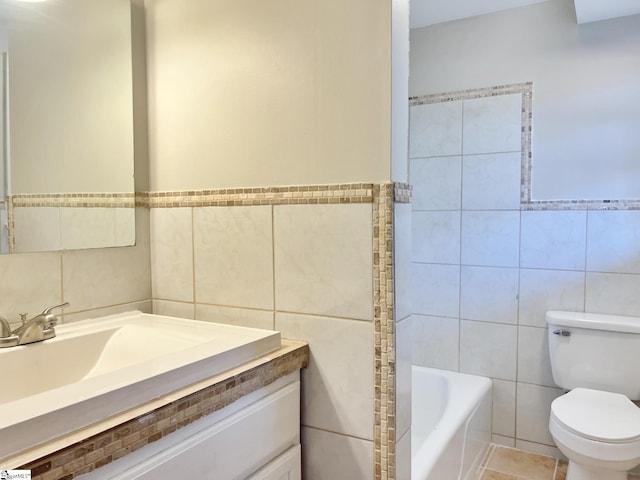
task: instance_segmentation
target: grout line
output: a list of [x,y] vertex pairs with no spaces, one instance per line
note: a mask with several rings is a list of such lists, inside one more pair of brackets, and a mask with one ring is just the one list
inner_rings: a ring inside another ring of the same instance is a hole
[[[195,302],[158,297],[151,300],[159,301],[182,304],[192,304],[211,307],[216,307],[239,310],[245,310],[264,313],[271,312],[275,314],[279,313],[304,317],[319,317],[334,320],[353,321],[373,324],[373,319],[367,319],[348,317],[338,316],[326,314],[301,312],[282,310],[277,310],[266,308],[221,304],[202,302]],[[125,304],[138,302],[138,300],[130,302],[125,302]],[[405,317],[402,321],[403,321],[410,317]]]
[[522,268],[522,260],[521,256],[522,246],[522,210],[519,211],[519,229],[518,252],[518,291],[517,295],[518,301],[518,307],[516,315],[516,327],[515,360],[515,375],[514,410],[514,445],[516,444],[516,440],[518,437],[518,387],[520,372],[519,351],[520,329],[521,328],[519,315],[520,307],[520,298],[521,294],[520,289],[520,280]]
[[[66,300],[65,301],[64,288],[64,260],[65,252],[61,250],[59,253],[58,257],[60,276],[60,298],[63,304]],[[63,320],[64,318],[64,308],[63,310]]]
[[195,237],[195,207],[189,207],[191,212],[191,235],[192,257],[192,287],[193,309],[193,318],[196,319],[197,306],[196,295],[196,260]]
[[488,448],[480,465],[480,469],[485,469],[490,462],[490,460],[495,450],[495,444],[491,443]]
[[63,249],[63,235],[62,220],[61,209],[59,206],[57,209],[57,213],[58,233],[58,245],[61,250]]
[[458,308],[457,317],[458,329],[457,362],[457,371],[461,372],[461,353],[462,347],[461,342],[462,320],[461,316],[462,310],[462,294],[463,244],[463,203],[464,167],[464,123],[465,103],[462,99],[461,104],[460,147],[460,185],[459,208],[459,239],[458,279],[459,283],[458,287]]
[[276,253],[275,244],[276,240],[275,235],[275,205],[271,205],[271,224],[272,258],[272,324],[272,328],[275,332],[276,328],[276,262]]
[[588,239],[589,217],[589,211],[587,211],[585,215],[586,216],[585,221],[585,249],[584,268],[584,272],[583,295],[583,312],[586,312],[587,296],[587,280],[588,268],[587,264],[588,252]]
[[322,432],[354,439],[362,441],[374,443],[374,440],[350,434],[335,431],[315,426],[312,426],[301,423],[300,426],[310,430],[314,430]]

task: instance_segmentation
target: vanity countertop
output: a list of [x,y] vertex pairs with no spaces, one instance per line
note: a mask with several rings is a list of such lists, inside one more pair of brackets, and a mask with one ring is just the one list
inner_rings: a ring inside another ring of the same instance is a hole
[[32,470],[32,478],[44,480],[63,478],[67,480],[95,469],[159,439],[207,415],[223,408],[244,396],[308,365],[309,359],[308,345],[304,342],[282,339],[281,348],[262,356],[183,388],[158,397],[152,400],[65,436],[40,445],[13,457],[0,460],[1,468]]

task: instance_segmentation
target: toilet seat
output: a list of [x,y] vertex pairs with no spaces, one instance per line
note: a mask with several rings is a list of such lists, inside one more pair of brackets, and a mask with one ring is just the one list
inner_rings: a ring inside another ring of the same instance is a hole
[[560,426],[577,436],[594,441],[612,444],[620,444],[635,443],[640,441],[640,408],[636,407],[627,397],[621,394],[581,388],[577,388],[557,398],[551,404],[551,416]]

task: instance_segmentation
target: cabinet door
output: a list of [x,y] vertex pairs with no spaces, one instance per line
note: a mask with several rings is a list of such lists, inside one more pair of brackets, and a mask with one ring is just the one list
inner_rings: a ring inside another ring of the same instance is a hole
[[279,456],[246,480],[301,480],[301,449],[300,445],[296,445]]
[[[221,420],[211,423],[210,417],[206,417],[121,459],[125,463],[118,466],[117,461],[89,474],[87,478],[119,480],[164,480],[185,478],[203,480],[243,480],[258,471],[262,471],[264,465],[270,465],[272,460],[300,445],[300,382],[296,380],[252,404]],[[293,476],[281,478],[301,479],[298,472],[298,477]]]

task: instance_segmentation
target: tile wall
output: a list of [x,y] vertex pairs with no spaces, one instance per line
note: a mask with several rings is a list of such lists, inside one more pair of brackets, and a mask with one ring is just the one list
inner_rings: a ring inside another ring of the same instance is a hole
[[160,196],[152,200],[151,219],[151,243],[153,303],[153,312],[197,319],[280,330],[285,337],[309,342],[311,355],[309,368],[303,371],[304,381],[302,427],[305,472],[308,478],[372,478],[374,461],[374,310],[372,213],[371,190],[364,195],[370,200],[359,203],[287,203],[286,199],[242,201],[239,194],[228,200],[218,201],[224,193],[191,192],[190,198],[162,203]]
[[493,439],[497,443],[543,453],[557,454],[547,428],[550,402],[562,392],[553,382],[549,365],[544,314],[549,309],[601,312],[640,316],[640,210],[569,210],[555,204],[554,210],[522,210],[520,200],[522,95],[515,93],[411,106],[410,137],[410,176],[413,189],[412,217],[413,363],[491,377],[494,381]]
[[[66,194],[34,194],[14,195],[9,197],[7,218],[9,250],[13,253],[29,253],[33,252],[126,246],[135,244],[135,199],[133,193],[82,193]],[[33,231],[44,232],[38,235],[32,235]]]
[[[60,319],[67,322],[134,309],[189,318],[280,330],[284,336],[310,342],[311,364],[303,373],[305,380],[303,434],[307,447],[303,464],[309,478],[337,478],[347,474],[352,478],[396,479],[396,415],[402,432],[408,432],[410,419],[404,409],[395,410],[396,364],[394,309],[392,211],[393,185],[351,184],[328,187],[291,187],[296,192],[272,193],[278,189],[260,189],[143,194],[138,197],[136,247],[20,254],[0,256],[0,280],[4,290],[0,310],[16,327],[20,312],[40,312],[44,307],[70,301]],[[403,380],[399,405],[410,402],[409,347],[396,370]],[[410,453],[410,434],[398,438],[405,461]],[[405,202],[397,206],[409,224],[411,207]],[[408,286],[409,258],[406,254],[404,285]],[[397,193],[407,201],[411,192],[406,188]],[[410,317],[410,308],[404,307],[403,321]]]
[[[29,207],[27,208],[13,208],[13,252],[18,253],[28,253],[32,252],[125,246],[135,244],[135,215],[134,208],[89,207]],[[33,235],[32,231],[46,231],[47,235]]]
[[63,323],[135,309],[151,312],[151,292],[150,283],[151,271],[149,247],[149,211],[144,208],[136,208],[136,246],[132,247],[4,255],[0,255],[0,284],[2,291],[0,298],[0,315],[6,317],[14,327],[19,325],[19,314],[27,312],[30,317],[41,312],[44,308],[67,301],[71,304],[60,317]]
[[396,436],[396,479],[401,480],[407,480],[411,478],[411,385],[412,339],[413,334],[412,327],[411,270],[411,248],[412,244],[411,227],[412,216],[410,198],[401,199],[397,195],[393,208],[393,261],[395,336],[394,335],[395,347],[396,385],[395,406],[396,416],[395,420]]

